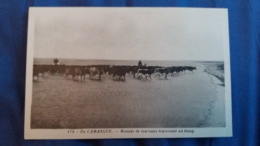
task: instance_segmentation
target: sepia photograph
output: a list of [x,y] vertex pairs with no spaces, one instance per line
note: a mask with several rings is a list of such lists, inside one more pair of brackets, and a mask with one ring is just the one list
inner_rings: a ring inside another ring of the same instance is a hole
[[209,137],[232,136],[231,111],[231,95],[229,49],[228,21],[226,9],[173,8],[30,8],[28,27],[27,63],[26,83],[25,138],[30,139],[48,139],[63,138],[72,139],[95,138],[144,138],[149,137],[153,138],[160,137]]

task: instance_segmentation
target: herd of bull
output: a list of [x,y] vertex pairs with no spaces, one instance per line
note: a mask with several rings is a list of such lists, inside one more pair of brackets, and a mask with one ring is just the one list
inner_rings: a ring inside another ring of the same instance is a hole
[[62,76],[67,79],[77,80],[79,81],[83,81],[86,79],[86,75],[89,75],[89,78],[95,80],[101,80],[101,76],[106,74],[111,76],[113,80],[123,80],[124,82],[126,74],[132,75],[134,79],[135,78],[139,80],[144,79],[152,79],[151,75],[154,74],[156,78],[157,77],[167,79],[167,75],[169,74],[176,75],[180,74],[182,72],[192,72],[197,69],[195,68],[197,67],[189,66],[173,66],[169,67],[153,66],[121,66],[99,65],[91,65],[87,66],[67,65],[34,65],[33,68],[33,78],[34,80],[38,80],[40,76],[44,77],[50,75],[58,75]]

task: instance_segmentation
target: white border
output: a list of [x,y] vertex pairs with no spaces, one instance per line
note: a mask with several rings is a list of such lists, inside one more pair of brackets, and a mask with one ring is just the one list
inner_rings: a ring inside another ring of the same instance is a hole
[[[74,129],[74,133],[68,133],[69,129],[30,129],[31,121],[31,114],[32,92],[32,82],[33,60],[34,36],[35,29],[34,24],[35,20],[34,13],[38,9],[44,9],[42,8],[30,8],[29,12],[27,47],[27,57],[26,80],[26,85],[25,117],[24,138],[27,139],[92,139],[123,138],[174,138],[197,137],[232,137],[232,125],[231,102],[231,90],[230,67],[229,37],[228,20],[228,9],[217,9],[224,13],[227,24],[225,26],[225,34],[223,34],[224,37],[223,44],[225,59],[224,57],[225,75],[225,104],[226,124],[226,128],[115,128],[111,129],[107,128],[101,133],[91,133],[91,130],[95,129]],[[158,133],[142,133],[141,130],[154,130]],[[123,129],[126,130],[132,130],[136,132],[130,133],[123,133],[119,132]],[[176,132],[162,133],[158,130],[176,130]],[[194,130],[194,133],[184,133],[179,131],[184,130]],[[186,8],[167,8],[170,9],[188,9]],[[196,10],[197,8],[187,8]],[[112,133],[106,133],[106,131],[110,131]],[[84,131],[86,133],[80,133]],[[53,9],[58,9],[56,8],[50,8]],[[76,9],[74,8],[68,8],[71,9]],[[94,7],[90,9],[95,9]],[[134,7],[130,9],[135,9]],[[152,9],[157,9],[156,7]],[[135,131],[139,130],[139,132]]]

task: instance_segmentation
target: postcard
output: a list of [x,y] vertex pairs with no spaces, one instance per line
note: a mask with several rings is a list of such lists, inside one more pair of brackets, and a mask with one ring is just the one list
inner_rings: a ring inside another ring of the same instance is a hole
[[25,139],[90,139],[125,138],[175,138],[198,137],[232,137],[231,90],[228,15],[228,9],[212,8],[118,8],[112,7],[108,8],[74,7],[53,8],[47,7],[31,7],[29,10],[28,31],[26,81],[25,122],[24,134]]

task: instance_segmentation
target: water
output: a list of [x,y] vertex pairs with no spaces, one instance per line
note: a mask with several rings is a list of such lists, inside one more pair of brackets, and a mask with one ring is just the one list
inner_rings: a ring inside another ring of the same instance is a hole
[[[149,66],[196,66],[197,68],[193,73],[189,72],[184,72],[174,76],[168,75],[167,80],[152,76],[152,79],[144,80],[146,79],[138,80],[127,74],[125,81],[115,81],[108,75],[102,75],[101,80],[91,80],[88,75],[85,81],[74,81],[71,79],[65,79],[63,76],[51,75],[46,78],[41,78],[37,81],[33,81],[31,120],[31,128],[126,128],[155,128],[206,127],[225,127],[225,101],[224,82],[222,86],[216,81],[215,77],[223,77],[223,71],[219,71],[217,66],[224,62],[212,62],[180,61],[152,61],[142,60],[143,64],[145,63]],[[137,65],[139,60],[87,60],[65,59],[58,59],[62,64],[69,65]],[[53,59],[34,59],[34,64],[53,64]]]

